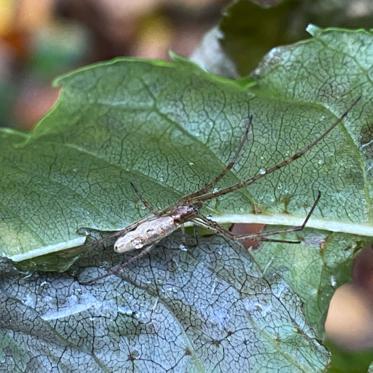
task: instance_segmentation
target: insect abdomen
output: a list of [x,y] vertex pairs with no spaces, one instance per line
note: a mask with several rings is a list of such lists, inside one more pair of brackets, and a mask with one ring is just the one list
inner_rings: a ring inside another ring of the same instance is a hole
[[156,243],[161,239],[169,235],[179,227],[179,226],[171,216],[161,216],[148,221],[142,223],[136,228],[117,240],[114,245],[114,250],[119,253],[123,253],[128,252],[134,250],[138,250]]

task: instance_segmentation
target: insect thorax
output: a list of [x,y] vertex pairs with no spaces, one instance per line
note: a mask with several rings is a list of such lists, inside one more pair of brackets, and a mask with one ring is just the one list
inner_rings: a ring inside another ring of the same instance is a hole
[[173,218],[176,224],[181,224],[194,218],[198,215],[200,207],[196,204],[182,204],[184,205],[177,206],[174,210],[171,215]]

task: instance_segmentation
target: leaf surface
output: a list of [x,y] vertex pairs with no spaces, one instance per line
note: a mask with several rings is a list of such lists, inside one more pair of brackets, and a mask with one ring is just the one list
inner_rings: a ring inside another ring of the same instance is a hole
[[281,276],[292,289],[303,301],[305,315],[307,320],[322,338],[324,330],[324,323],[328,308],[330,299],[337,287],[351,280],[351,276],[354,254],[365,245],[366,238],[337,233],[328,234],[327,232],[311,230],[306,230],[303,234],[298,233],[295,237],[303,242],[299,245],[292,245],[280,243],[267,243],[255,252],[255,260],[267,276],[274,275]]
[[249,255],[236,245],[232,245],[217,237],[200,240],[198,246],[187,252],[179,250],[180,235],[174,235],[157,247],[149,258],[127,268],[121,278],[112,276],[91,285],[83,285],[77,281],[97,276],[97,263],[112,265],[122,260],[122,256],[97,251],[75,266],[76,279],[67,275],[43,275],[24,278],[17,274],[6,278],[1,282],[0,333],[2,366],[15,371],[34,371],[60,369],[67,371],[81,370],[103,372],[136,371],[170,371],[181,372],[248,371],[252,372],[285,370],[294,372],[321,371],[326,367],[329,355],[304,320],[300,300],[280,277],[267,279]]

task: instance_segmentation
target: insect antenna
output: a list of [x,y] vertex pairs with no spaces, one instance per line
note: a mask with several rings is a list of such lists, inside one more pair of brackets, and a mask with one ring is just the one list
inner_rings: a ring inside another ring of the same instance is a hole
[[198,200],[202,202],[210,200],[238,190],[252,184],[258,180],[286,166],[304,155],[316,145],[323,139],[336,127],[341,123],[353,108],[360,100],[362,96],[359,96],[339,118],[326,130],[314,140],[303,148],[299,149],[293,154],[285,159],[270,167],[265,169],[260,170],[260,172],[255,175],[230,186],[215,192],[206,193],[198,196]]

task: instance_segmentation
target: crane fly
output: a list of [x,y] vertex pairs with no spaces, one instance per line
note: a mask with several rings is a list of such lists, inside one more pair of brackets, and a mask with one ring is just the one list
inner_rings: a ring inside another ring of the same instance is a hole
[[[344,120],[362,97],[358,97],[338,119],[314,140],[291,155],[268,168],[262,168],[254,175],[222,189],[215,190],[214,186],[233,168],[247,140],[254,116],[249,116],[245,124],[245,129],[238,146],[231,160],[220,173],[198,190],[182,197],[177,203],[160,210],[152,212],[152,215],[145,217],[114,233],[111,238],[115,238],[114,251],[118,253],[126,253],[136,250],[143,250],[138,254],[125,262],[111,268],[109,272],[85,283],[91,283],[113,274],[119,274],[123,268],[148,253],[158,242],[189,222],[205,227],[214,232],[236,241],[252,238],[262,241],[275,241],[293,243],[300,243],[298,241],[279,240],[268,238],[275,235],[303,230],[321,198],[320,190],[310,210],[301,225],[280,230],[275,230],[252,234],[240,235],[235,235],[214,221],[203,215],[200,211],[206,202],[239,190],[250,185],[266,176],[279,170],[301,157],[313,148]],[[133,189],[148,210],[152,210],[151,206],[141,195],[135,185],[131,183]],[[81,227],[80,231],[85,230]]]

